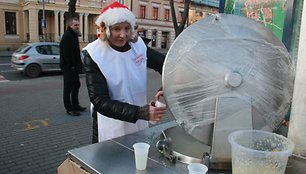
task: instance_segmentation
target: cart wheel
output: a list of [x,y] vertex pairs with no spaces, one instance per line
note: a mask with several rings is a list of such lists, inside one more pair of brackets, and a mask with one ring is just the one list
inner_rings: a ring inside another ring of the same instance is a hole
[[37,77],[40,75],[41,71],[41,69],[39,65],[37,64],[31,64],[27,66],[25,73],[27,76],[32,78]]

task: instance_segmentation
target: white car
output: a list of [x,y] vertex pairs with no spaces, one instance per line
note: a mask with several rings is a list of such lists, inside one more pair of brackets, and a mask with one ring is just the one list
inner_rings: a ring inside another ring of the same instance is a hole
[[22,72],[29,77],[37,77],[42,73],[40,72],[55,71],[61,71],[60,66],[59,68],[60,58],[60,52],[59,43],[53,42],[36,42],[34,43],[27,43],[23,45],[19,48],[12,54],[11,63],[13,68],[20,72]]

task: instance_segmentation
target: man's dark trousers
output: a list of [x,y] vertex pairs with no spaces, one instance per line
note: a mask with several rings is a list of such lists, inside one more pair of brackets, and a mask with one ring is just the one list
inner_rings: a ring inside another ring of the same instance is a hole
[[64,70],[63,69],[64,85],[63,95],[64,107],[65,107],[67,111],[77,110],[77,109],[79,106],[78,95],[80,86],[80,82],[78,70],[76,70],[73,66],[72,68],[68,68]]

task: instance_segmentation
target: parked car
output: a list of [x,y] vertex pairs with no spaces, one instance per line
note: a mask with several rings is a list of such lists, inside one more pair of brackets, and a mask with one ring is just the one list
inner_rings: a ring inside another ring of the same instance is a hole
[[60,61],[59,56],[60,58],[60,52],[59,43],[53,42],[37,42],[33,43],[27,43],[23,45],[14,52],[11,59],[12,67],[16,69],[17,71],[22,72],[29,77],[37,77],[42,73],[40,72],[55,71],[61,71],[59,65]]

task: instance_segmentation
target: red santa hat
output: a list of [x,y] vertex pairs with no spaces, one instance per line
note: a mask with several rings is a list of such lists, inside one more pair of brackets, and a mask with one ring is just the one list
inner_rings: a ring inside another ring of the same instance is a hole
[[134,14],[130,11],[128,7],[116,1],[103,8],[101,12],[101,13],[95,22],[99,27],[103,21],[106,27],[106,34],[108,38],[110,35],[109,27],[115,24],[123,22],[127,22],[130,23],[132,32],[132,36],[134,33],[134,28],[136,24],[136,18]]

